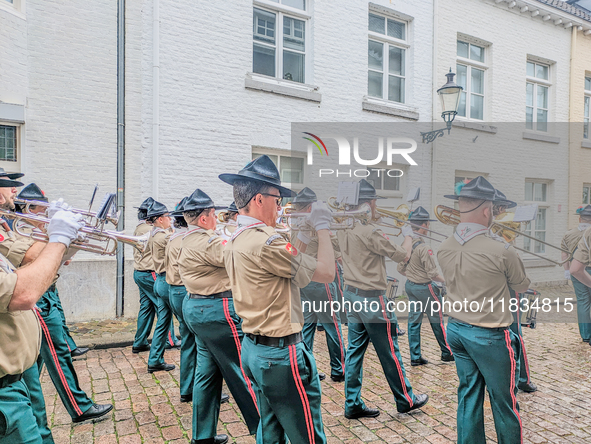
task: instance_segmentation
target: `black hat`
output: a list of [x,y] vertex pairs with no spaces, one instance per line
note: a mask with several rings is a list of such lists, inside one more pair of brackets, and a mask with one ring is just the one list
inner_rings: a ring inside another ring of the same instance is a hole
[[148,218],[160,217],[161,216],[169,214],[167,207],[163,204],[157,201],[154,201],[148,210],[147,215]]
[[510,208],[517,206],[517,203],[513,201],[507,199],[505,195],[500,190],[496,189],[495,190],[495,198],[493,202],[494,205],[503,206]]
[[262,184],[271,186],[276,188],[279,190],[281,197],[291,197],[295,195],[291,190],[285,187],[281,186],[280,174],[272,160],[266,155],[262,155],[249,163],[237,174],[226,173],[219,175],[220,180],[231,185],[237,180],[243,179],[256,181]]
[[35,183],[31,183],[22,189],[17,196],[19,199],[32,200],[48,202],[48,198],[46,197],[44,193]]
[[176,217],[183,217],[183,212],[185,203],[186,203],[189,197],[187,196],[182,198],[180,202],[176,204],[174,211],[170,213],[171,216]]
[[228,211],[237,213],[238,211],[237,207],[236,206],[234,200],[228,207]]
[[19,187],[24,186],[24,183],[18,181],[1,178],[7,176],[0,176],[0,188],[6,188]]
[[462,187],[459,195],[444,195],[445,198],[456,200],[462,197],[495,202],[495,189],[483,176],[478,176]]
[[226,209],[226,206],[215,206],[213,200],[205,193],[201,189],[196,189],[188,198],[184,205],[183,212],[203,210],[208,208],[221,209]]
[[294,198],[292,204],[305,205],[317,202],[317,197],[313,190],[307,187],[303,188]]
[[431,221],[435,221],[434,219],[430,219],[430,216],[428,211],[421,206],[420,206],[410,213],[409,218],[408,220],[412,222],[417,222],[419,223]]
[[378,196],[374,187],[365,179],[361,179],[359,183],[359,199],[367,200],[380,199],[384,199],[387,197]]
[[24,176],[24,173],[12,173],[4,172],[6,171],[2,168],[0,168],[0,177],[2,178],[7,177],[7,178],[12,180],[20,178]]
[[146,198],[139,207],[134,207],[140,210],[148,210],[153,203],[154,201],[155,200],[151,197]]
[[582,206],[577,209],[576,212],[577,215],[588,218],[589,217],[591,217],[591,205],[586,205],[588,206],[582,207]]

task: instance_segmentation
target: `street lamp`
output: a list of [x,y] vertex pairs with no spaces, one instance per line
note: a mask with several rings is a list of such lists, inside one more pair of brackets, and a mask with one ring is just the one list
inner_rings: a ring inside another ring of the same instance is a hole
[[422,140],[423,143],[430,143],[438,137],[443,137],[445,129],[450,133],[452,123],[457,113],[460,99],[463,88],[455,83],[453,79],[455,75],[451,70],[446,75],[447,79],[447,83],[439,89],[437,91],[440,98],[443,111],[441,116],[446,124],[446,128],[436,130],[428,132],[421,132]]

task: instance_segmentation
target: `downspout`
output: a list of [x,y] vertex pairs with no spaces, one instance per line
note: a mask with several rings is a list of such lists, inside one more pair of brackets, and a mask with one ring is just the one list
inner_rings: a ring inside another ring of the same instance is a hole
[[[123,231],[125,227],[125,195],[124,191],[125,183],[125,0],[118,0],[117,29],[117,207],[119,214],[117,226],[118,231]],[[124,313],[124,245],[118,242],[116,258],[117,266],[116,289],[116,316],[121,317]]]
[[[438,42],[437,37],[437,22],[438,0],[433,0],[433,27],[432,34],[433,38],[432,47],[432,85],[431,96],[432,106],[431,127],[432,131],[434,128],[435,117],[437,114],[437,97],[433,94],[436,88],[437,76],[437,46]],[[431,204],[430,208],[434,208],[436,198],[435,194],[436,188],[436,155],[435,151],[437,142],[435,139],[431,144]]]
[[156,200],[158,199],[159,177],[158,163],[159,145],[159,26],[160,22],[159,13],[159,0],[153,0],[153,26],[152,30],[153,50],[153,109],[152,148],[152,197]]

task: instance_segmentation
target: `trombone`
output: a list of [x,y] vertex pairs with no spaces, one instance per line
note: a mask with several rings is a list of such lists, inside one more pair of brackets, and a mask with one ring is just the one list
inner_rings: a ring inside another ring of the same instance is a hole
[[[90,219],[86,222],[89,227],[97,227],[105,221],[109,222],[116,226],[118,224],[119,214],[107,214],[104,220],[99,217],[98,213],[88,210],[83,210],[71,208],[72,209],[67,210],[83,216]],[[29,214],[34,215],[35,213],[31,210],[31,206],[36,206],[45,207],[45,213],[51,204],[43,201],[14,198],[14,203],[22,208],[22,214]]]
[[[402,231],[402,227],[407,224],[416,227],[420,227],[428,232],[432,235],[419,235],[422,237],[430,239],[440,243],[447,238],[447,236],[434,230],[425,227],[420,224],[413,223],[408,220],[411,212],[406,204],[401,204],[395,211],[377,207],[376,210],[378,214],[382,218],[390,218],[394,220],[394,223],[379,221],[378,224],[387,227],[398,229],[400,231],[394,236],[398,236]],[[432,236],[438,236],[443,239],[440,239]]]
[[443,205],[437,205],[434,209],[434,213],[437,219],[445,225],[456,226],[460,223],[460,215],[459,210]]
[[[372,214],[371,208],[366,203],[355,210],[345,211],[333,211],[331,216],[333,220],[330,225],[330,230],[344,230],[354,228],[356,221],[360,221],[366,223],[371,220]],[[305,212],[292,212],[290,207],[286,207],[280,217],[280,222],[290,230],[295,231],[305,231],[312,232],[315,230],[309,224],[308,218],[311,213]]]

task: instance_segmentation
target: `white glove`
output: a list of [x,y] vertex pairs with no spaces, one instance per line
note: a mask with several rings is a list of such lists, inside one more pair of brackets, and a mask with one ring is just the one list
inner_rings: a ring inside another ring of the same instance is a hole
[[68,205],[68,204],[64,202],[63,198],[60,198],[60,199],[56,201],[52,201],[50,205],[47,210],[47,216],[51,219],[58,211],[63,210],[67,211],[68,210],[72,208]]
[[314,228],[317,231],[324,229],[330,229],[330,223],[332,219],[331,211],[328,208],[323,202],[316,202],[312,204],[312,209],[309,218],[309,222]]
[[52,217],[47,228],[47,235],[48,233],[50,243],[55,242],[63,243],[68,248],[71,242],[71,241],[77,239],[80,229],[86,225],[81,220],[83,216],[80,214],[76,214],[68,211],[60,210]]
[[310,243],[311,239],[304,231],[299,231],[297,237],[297,239],[301,241],[303,244],[307,245]]
[[404,224],[404,225],[402,228],[402,234],[404,237],[409,236],[413,237],[412,236],[413,233],[412,228],[409,224]]
[[571,275],[570,270],[564,270],[564,277],[566,280],[570,280],[571,279]]

